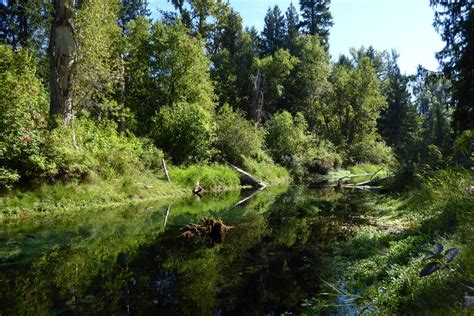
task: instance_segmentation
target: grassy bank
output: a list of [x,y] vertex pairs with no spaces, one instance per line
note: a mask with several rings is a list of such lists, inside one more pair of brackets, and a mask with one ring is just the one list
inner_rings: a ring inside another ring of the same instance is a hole
[[[109,179],[97,177],[88,177],[81,181],[71,181],[66,183],[44,184],[25,190],[12,190],[0,196],[0,222],[6,222],[30,218],[43,217],[93,208],[95,209],[149,200],[190,195],[192,189],[198,181],[207,192],[214,192],[240,189],[239,177],[231,168],[215,164],[213,165],[192,165],[185,168],[171,167],[169,172],[172,183],[168,183],[162,171],[134,173]],[[286,170],[275,165],[259,166],[263,169],[258,175],[271,184],[281,184],[288,183],[290,179]]]
[[[474,181],[473,172],[454,170],[437,172],[428,179],[420,179],[418,186],[407,192],[396,195],[382,196],[371,196],[367,201],[367,222],[357,227],[353,237],[347,241],[334,244],[335,259],[326,264],[335,267],[322,277],[326,284],[328,296],[321,296],[307,302],[310,310],[320,312],[343,302],[341,312],[351,310],[372,311],[380,315],[403,314],[458,315],[469,314],[468,310],[462,308],[464,292],[468,289],[461,283],[467,280],[474,281],[474,208],[474,195],[466,190]],[[437,259],[423,259],[429,251],[433,251],[433,246],[438,243],[444,246],[443,255],[447,249],[456,247],[461,251],[449,264],[444,258]],[[421,269],[429,263],[436,261],[442,263],[443,268],[424,278],[419,276]]]

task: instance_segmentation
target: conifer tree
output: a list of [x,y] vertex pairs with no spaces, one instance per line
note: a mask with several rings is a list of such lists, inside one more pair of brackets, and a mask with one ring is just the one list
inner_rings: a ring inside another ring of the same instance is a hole
[[285,18],[282,14],[280,9],[276,4],[274,7],[268,9],[265,18],[265,23],[264,28],[261,34],[261,50],[263,56],[267,56],[272,54],[278,49],[284,47],[285,41]]
[[300,25],[305,33],[313,35],[319,35],[322,42],[326,47],[328,46],[329,36],[329,29],[333,24],[332,20],[332,16],[329,10],[330,4],[330,0],[300,0],[300,10],[301,10],[303,19]]

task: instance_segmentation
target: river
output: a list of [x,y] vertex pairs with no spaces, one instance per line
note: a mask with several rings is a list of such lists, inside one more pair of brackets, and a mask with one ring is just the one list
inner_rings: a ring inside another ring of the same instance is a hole
[[[193,197],[155,202],[112,209],[96,209],[39,220],[11,224],[0,232],[0,315],[21,314],[35,315],[48,314],[82,314],[243,315],[279,315],[283,313],[301,313],[309,299],[316,298],[321,294],[324,283],[337,279],[337,259],[337,246],[351,237],[352,229],[365,221],[364,214],[369,193],[355,192],[336,193],[332,188],[317,189],[298,186],[269,188],[239,203],[253,192],[231,192],[207,195],[200,199]],[[201,237],[184,238],[180,229],[191,223],[199,223],[203,217],[220,219],[231,228],[220,243]],[[335,304],[344,304],[345,300],[335,296]],[[340,307],[326,310],[333,313],[340,313]],[[350,312],[352,307],[348,305],[344,313]]]

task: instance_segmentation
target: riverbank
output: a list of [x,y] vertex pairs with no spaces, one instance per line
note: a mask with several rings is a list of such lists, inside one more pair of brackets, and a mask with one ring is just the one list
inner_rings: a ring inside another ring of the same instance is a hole
[[[474,280],[474,208],[474,195],[466,190],[474,181],[473,173],[465,170],[449,170],[435,172],[429,179],[419,179],[417,186],[406,192],[381,196],[376,194],[366,201],[365,206],[367,210],[365,223],[357,226],[351,238],[343,242],[338,242],[333,245],[335,257],[328,260],[327,265],[332,267],[321,278],[325,283],[327,296],[322,295],[306,302],[305,307],[312,312],[322,312],[333,309],[338,305],[342,312],[351,310],[360,313],[364,310],[382,314],[412,314],[461,315],[468,312],[463,308],[464,300],[464,293],[469,291],[462,283]],[[442,267],[431,275],[420,277],[421,268],[432,262],[439,262]],[[444,246],[440,258],[423,259],[436,244]],[[444,257],[446,250],[454,248],[460,249],[459,254],[448,263]]]
[[[193,194],[192,190],[198,181],[205,191],[212,192],[239,190],[241,187],[238,174],[227,166],[214,164],[212,165],[192,165],[185,168],[171,167],[169,171],[171,182],[167,182],[166,178],[161,170],[155,172],[149,171],[132,173],[124,176],[107,179],[90,176],[80,181],[72,181],[65,183],[43,184],[23,190],[15,189],[0,196],[0,223],[36,218],[41,218],[78,211],[90,208],[105,208],[172,197],[179,197]],[[288,172],[283,168],[276,165],[260,165],[249,166],[249,172],[253,172],[268,185],[277,185],[288,184],[291,180]]]

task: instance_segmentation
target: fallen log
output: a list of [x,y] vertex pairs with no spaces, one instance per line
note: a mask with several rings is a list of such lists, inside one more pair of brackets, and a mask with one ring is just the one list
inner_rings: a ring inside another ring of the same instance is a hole
[[258,188],[264,188],[268,186],[247,172],[232,164],[224,160],[226,163],[238,173],[241,181],[241,184],[248,185]]
[[379,183],[387,179],[392,178],[390,177],[382,177],[384,178],[379,178],[362,182],[356,184],[356,186],[371,186],[381,184]]

